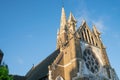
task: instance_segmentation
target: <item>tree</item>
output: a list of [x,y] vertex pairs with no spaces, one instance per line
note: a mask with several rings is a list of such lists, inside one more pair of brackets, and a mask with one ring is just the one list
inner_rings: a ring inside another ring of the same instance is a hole
[[13,77],[9,75],[9,71],[7,67],[8,66],[0,66],[0,80],[13,80]]

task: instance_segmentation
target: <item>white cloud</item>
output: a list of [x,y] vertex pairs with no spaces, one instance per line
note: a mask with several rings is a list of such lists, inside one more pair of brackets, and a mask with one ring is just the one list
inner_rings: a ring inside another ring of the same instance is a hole
[[82,22],[82,20],[90,21],[89,16],[88,18],[87,12],[83,11],[83,15],[82,13],[81,16],[77,16],[77,22],[79,26]]
[[115,32],[113,33],[112,34],[113,38],[116,39],[120,39],[120,37],[119,33]]
[[87,6],[84,0],[80,0],[80,2],[78,3],[80,3],[76,11],[75,15],[76,15],[77,22],[78,28],[81,24],[83,19],[87,21],[87,24],[91,24],[94,25],[92,24],[96,25],[97,29],[101,32],[102,32],[103,34],[106,29],[106,27],[104,23],[104,17],[106,17],[101,15],[97,17],[99,18],[97,19],[95,19],[93,14],[91,14],[87,7]]
[[103,22],[104,21],[99,19],[98,21],[92,21],[93,23],[97,28],[100,32],[104,33],[104,31],[106,28]]
[[89,10],[88,12],[87,6],[84,0],[80,0],[79,3],[78,8],[76,8],[75,16],[76,16],[77,21],[77,25],[80,25],[83,19],[87,21],[90,21]]
[[24,60],[23,59],[19,57],[17,60],[18,64],[24,64]]

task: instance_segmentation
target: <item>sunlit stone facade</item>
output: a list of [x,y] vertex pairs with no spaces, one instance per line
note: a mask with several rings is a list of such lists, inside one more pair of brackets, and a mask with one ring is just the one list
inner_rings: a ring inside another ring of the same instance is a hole
[[111,66],[107,55],[105,46],[104,45],[101,40],[100,35],[101,34],[97,29],[95,25],[94,24],[92,29],[91,31],[84,19],[82,22],[82,23],[78,29],[76,29],[76,22],[77,22],[72,13],[70,13],[70,15],[68,19],[66,19],[66,16],[64,8],[62,8],[61,19],[60,24],[60,28],[57,33],[57,43],[56,50],[49,56],[44,60],[41,62],[36,66],[31,68],[31,69],[26,75],[27,80],[119,80],[114,70]]

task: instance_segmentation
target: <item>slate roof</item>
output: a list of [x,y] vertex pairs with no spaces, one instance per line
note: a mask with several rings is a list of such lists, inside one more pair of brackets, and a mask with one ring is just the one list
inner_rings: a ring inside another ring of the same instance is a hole
[[14,77],[12,78],[15,80],[25,80],[27,79],[23,76],[15,75],[10,75]]
[[60,52],[59,48],[58,50],[56,50],[50,55],[36,66],[31,68],[31,70],[26,74],[27,80],[37,80],[48,75],[48,66],[51,65],[56,58]]

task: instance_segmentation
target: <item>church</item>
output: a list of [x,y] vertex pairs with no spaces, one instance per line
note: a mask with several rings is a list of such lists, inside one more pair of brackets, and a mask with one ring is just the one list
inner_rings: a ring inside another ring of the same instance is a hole
[[56,50],[50,55],[45,59],[37,65],[32,67],[26,75],[25,74],[26,80],[119,80],[117,75],[114,69],[111,65],[108,58],[107,54],[106,49],[100,37],[101,35],[101,34],[97,29],[95,25],[94,24],[92,30],[91,30],[84,19],[82,22],[82,23],[78,29],[76,29],[76,24],[77,22],[75,18],[71,12],[68,19],[67,20],[64,8],[63,6],[62,8],[60,24],[60,27],[57,33],[57,39]]

